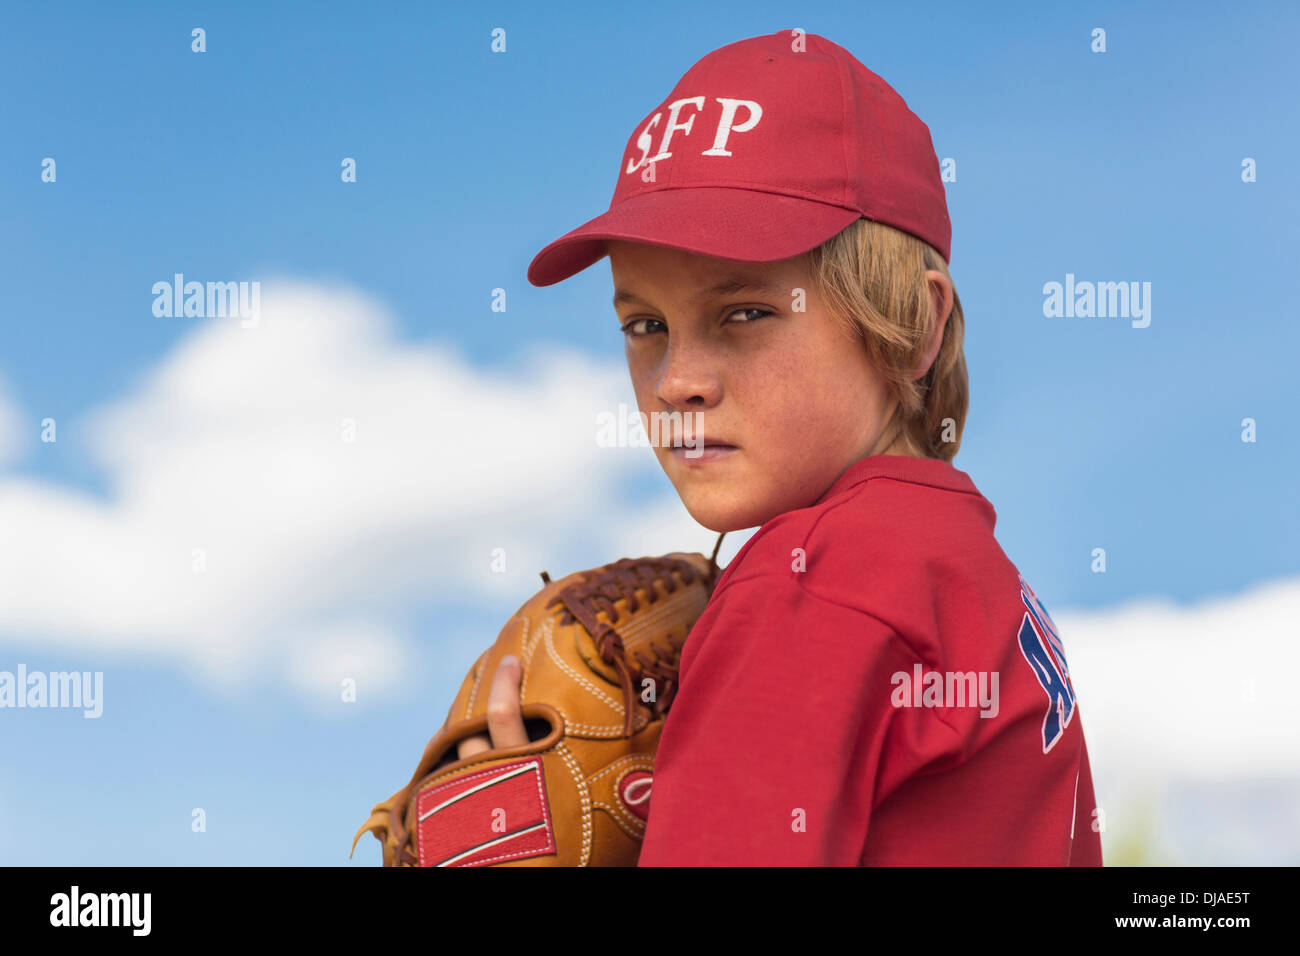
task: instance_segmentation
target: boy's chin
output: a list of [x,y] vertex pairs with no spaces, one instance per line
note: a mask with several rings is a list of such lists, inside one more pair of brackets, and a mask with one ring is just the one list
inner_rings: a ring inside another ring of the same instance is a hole
[[754,509],[752,502],[730,502],[693,500],[693,496],[687,496],[682,500],[688,512],[697,523],[715,533],[731,532],[759,526],[765,522],[771,515],[764,516],[759,510]]

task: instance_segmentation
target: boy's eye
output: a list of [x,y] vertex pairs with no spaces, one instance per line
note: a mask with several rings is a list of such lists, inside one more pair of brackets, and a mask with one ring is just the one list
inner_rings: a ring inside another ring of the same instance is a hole
[[649,328],[642,324],[654,324],[660,326],[664,325],[663,321],[652,318],[638,318],[633,319],[621,326],[622,331],[626,336],[637,337],[650,334],[659,329]]
[[[666,330],[666,325],[662,320],[653,318],[635,318],[622,325],[621,330],[625,335],[633,338],[646,336],[657,332]],[[768,310],[756,307],[747,307],[733,310],[727,317],[730,321],[735,315],[752,314],[748,317],[737,321],[737,324],[747,324],[775,313]]]

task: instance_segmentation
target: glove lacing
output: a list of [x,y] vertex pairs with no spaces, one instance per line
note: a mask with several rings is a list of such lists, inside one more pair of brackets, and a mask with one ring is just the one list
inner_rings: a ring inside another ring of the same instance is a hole
[[[654,584],[660,581],[668,594],[675,592],[680,583],[687,586],[695,581],[698,571],[688,562],[680,558],[661,557],[636,559],[625,558],[604,567],[599,572],[562,590],[547,606],[564,605],[568,624],[573,619],[581,623],[592,637],[602,660],[618,672],[625,710],[624,736],[633,734],[636,694],[634,686],[650,679],[656,688],[650,710],[656,718],[666,712],[675,696],[681,649],[688,634],[666,634],[669,650],[665,653],[652,641],[649,646],[649,655],[640,650],[628,654],[621,637],[614,626],[619,620],[618,600],[626,600],[628,614],[635,614],[640,606],[639,591],[643,591],[649,604],[662,596]],[[705,582],[711,591],[718,578],[717,556],[725,532],[720,534],[711,557]],[[604,620],[597,616],[604,611]]]

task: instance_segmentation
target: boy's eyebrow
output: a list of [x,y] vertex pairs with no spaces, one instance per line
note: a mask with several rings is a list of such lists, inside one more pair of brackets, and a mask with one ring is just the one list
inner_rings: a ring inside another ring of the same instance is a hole
[[[790,290],[776,283],[761,279],[741,276],[726,277],[712,286],[702,290],[695,297],[696,302],[718,297],[728,296],[745,292],[756,292],[768,294],[787,294]],[[649,303],[628,290],[616,290],[612,303],[616,307],[625,302],[639,304],[646,307],[652,307]]]

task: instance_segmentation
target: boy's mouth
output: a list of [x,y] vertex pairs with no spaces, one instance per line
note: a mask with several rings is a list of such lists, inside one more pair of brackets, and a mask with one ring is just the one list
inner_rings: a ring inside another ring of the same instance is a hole
[[736,451],[738,447],[727,443],[708,440],[700,441],[696,440],[689,443],[677,442],[671,446],[671,452],[677,460],[687,464],[705,463],[722,459],[728,457]]

